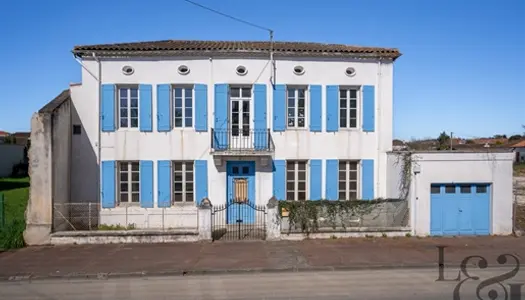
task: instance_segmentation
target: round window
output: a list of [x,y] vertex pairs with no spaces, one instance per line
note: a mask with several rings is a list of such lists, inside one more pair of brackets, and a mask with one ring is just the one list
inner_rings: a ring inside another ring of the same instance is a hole
[[351,67],[350,67],[346,69],[345,72],[346,75],[351,77],[355,75],[355,69]]
[[186,66],[186,65],[182,65],[178,67],[178,71],[181,75],[185,75],[189,73],[190,71],[189,67]]
[[134,73],[134,69],[130,66],[124,66],[122,69],[123,74],[126,75],[130,75]]
[[236,69],[236,73],[239,75],[243,76],[243,75],[247,74],[247,70],[246,67],[242,66],[238,66]]
[[303,67],[301,66],[295,66],[293,70],[293,71],[296,75],[300,75],[304,74],[305,71]]

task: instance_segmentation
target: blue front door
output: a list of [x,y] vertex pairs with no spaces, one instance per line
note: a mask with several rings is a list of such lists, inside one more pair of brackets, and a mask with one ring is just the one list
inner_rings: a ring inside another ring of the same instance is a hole
[[253,224],[255,220],[255,162],[251,161],[229,161],[227,164],[227,224],[234,224],[241,223],[246,224]]
[[446,236],[465,235],[490,235],[490,197],[490,184],[431,184],[431,235],[442,235]]

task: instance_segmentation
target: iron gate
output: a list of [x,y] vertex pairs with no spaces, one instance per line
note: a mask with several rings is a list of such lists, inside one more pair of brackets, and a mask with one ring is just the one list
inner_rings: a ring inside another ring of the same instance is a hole
[[236,201],[233,199],[224,204],[212,207],[212,240],[262,240],[266,239],[266,217],[267,213],[265,205],[255,205],[247,201]]

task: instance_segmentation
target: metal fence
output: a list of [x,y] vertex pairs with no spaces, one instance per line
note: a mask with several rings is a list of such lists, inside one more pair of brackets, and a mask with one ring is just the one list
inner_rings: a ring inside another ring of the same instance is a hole
[[64,204],[53,204],[53,231],[80,231],[111,230],[125,230],[144,229],[172,231],[174,230],[195,231],[197,227],[197,211],[194,206],[181,207],[181,209],[157,208],[145,210],[136,205],[131,205],[127,206],[123,205],[108,211],[101,211],[101,206],[97,203],[64,203]]
[[4,227],[5,225],[5,215],[4,194],[2,193],[0,193],[0,229]]
[[53,204],[53,231],[67,231],[90,230],[99,230],[99,217],[100,205],[97,203],[65,203],[63,204]]

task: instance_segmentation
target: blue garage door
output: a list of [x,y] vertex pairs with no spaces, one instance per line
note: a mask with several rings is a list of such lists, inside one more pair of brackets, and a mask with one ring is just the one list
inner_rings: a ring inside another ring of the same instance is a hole
[[490,210],[490,184],[431,184],[431,235],[447,236],[468,235],[490,235],[490,221],[491,217]]

